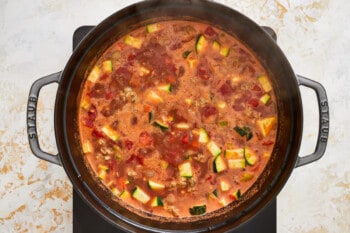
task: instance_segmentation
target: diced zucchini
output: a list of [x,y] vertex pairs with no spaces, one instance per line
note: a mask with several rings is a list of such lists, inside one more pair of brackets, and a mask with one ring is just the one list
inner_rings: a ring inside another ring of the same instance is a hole
[[228,56],[230,52],[230,48],[226,47],[221,47],[220,51],[220,55],[225,56],[223,57],[227,57]]
[[81,100],[81,102],[80,107],[86,110],[88,110],[88,109],[90,105],[89,101],[85,98]]
[[162,91],[171,92],[172,90],[172,85],[170,84],[167,84],[163,85],[157,86],[157,89]]
[[206,205],[200,205],[198,206],[194,206],[190,208],[189,209],[190,214],[193,215],[201,215],[206,213]]
[[158,31],[160,29],[159,25],[155,23],[156,24],[150,24],[146,26],[146,30],[148,33],[152,33]]
[[108,166],[102,164],[98,164],[99,171],[100,170],[108,171],[106,170],[108,170]]
[[240,189],[238,189],[231,194],[230,195],[231,198],[235,201],[240,199],[241,195]]
[[269,81],[267,76],[263,75],[262,75],[258,77],[258,79],[262,87],[265,92],[269,92],[273,89],[272,88],[270,81]]
[[220,187],[221,191],[228,191],[230,188],[229,182],[228,184],[226,181],[222,180],[220,182]]
[[264,137],[268,136],[273,127],[274,123],[276,119],[275,117],[266,117],[268,118],[264,118],[257,121],[257,123]]
[[189,129],[190,127],[188,123],[180,122],[182,123],[177,123],[175,126],[176,128],[181,129]]
[[219,203],[220,204],[223,206],[226,206],[230,203],[224,198],[220,198]]
[[132,35],[127,35],[124,40],[124,43],[135,48],[140,49],[142,45],[142,40],[139,38],[131,36]]
[[227,170],[227,166],[224,158],[222,157],[224,156],[219,155],[215,158],[214,163],[214,171],[215,173],[219,173],[224,171]]
[[212,194],[216,197],[218,197],[218,192],[216,188],[215,190],[213,190]]
[[192,51],[186,50],[188,51],[184,51],[182,55],[184,59],[188,59],[187,58]]
[[102,164],[98,164],[99,173],[98,174],[98,178],[102,180],[106,180],[105,179],[107,175],[108,169],[108,167]]
[[165,185],[157,182],[155,182],[151,180],[148,181],[148,186],[153,190],[163,190],[165,187]]
[[102,131],[105,135],[111,139],[111,140],[116,141],[119,139],[119,135],[111,126],[107,125],[106,125],[102,127]]
[[220,126],[224,127],[228,126],[228,121],[220,121],[219,124]]
[[251,180],[252,178],[253,180],[254,174],[247,172],[245,172],[241,174],[241,181],[246,182]]
[[212,47],[213,49],[219,51],[221,47],[221,45],[218,41],[214,41]]
[[228,159],[228,167],[231,169],[241,169],[245,168],[246,164],[246,162],[244,158],[242,159]]
[[170,129],[169,128],[169,124],[168,124],[165,122],[159,120],[155,120],[153,124],[154,126],[159,127],[162,131]]
[[163,100],[158,94],[153,91],[149,91],[147,95],[147,99],[155,103],[162,103],[163,101]]
[[90,142],[89,141],[85,141],[82,145],[83,153],[88,153],[92,152],[93,148]]
[[151,206],[153,207],[162,206],[164,205],[161,198],[162,197],[156,196],[151,200]]
[[212,155],[216,157],[221,154],[221,150],[214,141],[210,141],[207,145],[207,149],[209,150]]
[[123,199],[131,198],[130,197],[131,195],[130,194],[127,190],[123,190],[120,195],[119,197]]
[[196,52],[198,53],[202,51],[207,45],[208,42],[207,41],[203,35],[201,35],[203,34],[199,35],[197,39],[195,49],[196,47]]
[[112,71],[112,61],[110,60],[105,60],[104,62],[103,60],[102,66],[102,70],[106,73],[111,73]]
[[244,157],[248,165],[252,166],[255,165],[256,161],[257,163],[258,158],[255,153],[248,148],[245,148],[244,151]]
[[193,175],[191,162],[189,161],[187,161],[183,163],[179,165],[178,164],[179,173],[181,177],[191,178]]
[[234,129],[241,137],[246,137],[246,140],[249,141],[253,136],[253,134],[250,128],[251,127],[246,126],[242,126],[244,127],[242,128],[238,126],[235,126]]
[[265,93],[264,95],[260,97],[260,101],[265,105],[267,105],[269,102],[271,98],[271,96],[269,94]]
[[242,148],[238,148],[240,149],[226,149],[225,152],[225,157],[229,159],[242,158],[244,158],[244,149]]
[[205,129],[201,128],[199,130],[199,137],[198,142],[201,143],[207,143],[209,140],[208,134]]
[[120,190],[118,190],[118,189],[114,187],[114,188],[111,189],[111,190],[113,194],[113,195],[118,196],[121,194]]
[[132,197],[144,204],[148,202],[150,200],[150,196],[140,188],[137,186],[136,186],[133,191],[132,193]]
[[93,83],[95,83],[97,81],[101,74],[101,70],[98,66],[94,66],[89,75],[87,79],[89,81]]

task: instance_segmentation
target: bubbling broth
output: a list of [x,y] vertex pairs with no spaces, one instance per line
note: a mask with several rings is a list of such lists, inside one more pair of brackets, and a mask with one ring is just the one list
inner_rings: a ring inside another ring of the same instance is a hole
[[108,48],[88,73],[82,88],[79,103],[79,133],[84,159],[97,179],[115,196],[118,201],[151,214],[169,218],[188,217],[210,213],[240,199],[259,177],[268,162],[276,140],[277,120],[276,100],[271,83],[266,71],[252,52],[232,36],[213,26],[196,22],[182,21],[163,21],[137,29],[119,39]]

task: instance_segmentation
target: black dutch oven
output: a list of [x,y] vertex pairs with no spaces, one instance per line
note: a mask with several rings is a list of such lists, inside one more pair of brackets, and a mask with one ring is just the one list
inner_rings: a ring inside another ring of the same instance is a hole
[[[170,1],[152,0],[136,3],[115,13],[103,21],[90,32],[78,46],[62,71],[37,80],[32,86],[29,95],[27,113],[27,127],[30,146],[33,153],[40,158],[59,165],[63,166],[75,189],[80,195],[83,200],[106,220],[115,226],[129,231],[142,232],[190,232],[227,231],[247,222],[274,199],[286,182],[294,168],[304,165],[319,159],[325,152],[328,137],[329,119],[328,103],[325,90],[321,84],[295,74],[286,58],[272,37],[261,27],[240,13],[223,5],[208,1],[192,0],[174,0]],[[278,130],[276,143],[269,163],[257,181],[242,197],[239,202],[231,204],[211,214],[190,218],[168,219],[136,214],[111,199],[110,195],[95,181],[84,162],[79,142],[77,116],[79,91],[84,81],[86,72],[94,63],[102,52],[106,49],[115,41],[132,30],[153,22],[173,19],[188,20],[207,23],[219,28],[236,37],[254,52],[267,71],[271,79],[277,100],[278,116]],[[36,127],[36,108],[40,89],[44,86],[54,82],[58,84],[54,115],[55,133],[58,151],[57,155],[48,154],[40,149]],[[314,153],[302,157],[298,155],[301,142],[303,125],[303,111],[299,85],[314,89],[318,100],[319,122],[318,139]]]

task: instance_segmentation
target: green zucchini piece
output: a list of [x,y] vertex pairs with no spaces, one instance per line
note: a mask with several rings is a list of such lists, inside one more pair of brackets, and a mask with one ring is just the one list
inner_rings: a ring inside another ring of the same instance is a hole
[[246,166],[246,161],[243,157],[243,159],[228,159],[228,167],[231,169],[244,169]]
[[223,156],[219,155],[215,158],[214,163],[214,171],[215,173],[219,173],[224,171],[228,168],[227,167],[224,157],[223,159]]
[[140,49],[142,45],[142,40],[140,38],[131,36],[132,35],[127,35],[124,40],[124,43],[130,46],[135,48]]
[[230,48],[226,47],[222,47],[220,50],[220,54],[225,57],[227,57],[228,56],[230,52]]
[[209,140],[208,134],[205,129],[201,128],[199,130],[199,140],[198,138],[199,143],[207,143]]
[[189,209],[190,214],[193,215],[201,215],[206,213],[206,205],[201,205],[199,206],[194,206],[190,208]]
[[265,93],[260,99],[261,102],[265,105],[267,105],[269,102],[271,98],[269,94]]
[[219,51],[221,47],[221,45],[218,41],[214,41],[212,47],[213,49]]
[[150,24],[146,26],[146,30],[148,33],[152,33],[158,31],[160,29],[158,24],[154,23],[156,24]]
[[150,196],[140,188],[137,185],[132,192],[132,197],[144,204],[148,202],[150,200]]
[[209,143],[208,141],[207,148],[213,156],[217,157],[217,156],[221,154],[221,150],[214,141],[210,141]]
[[237,189],[237,190],[233,192],[230,196],[231,198],[235,200],[235,201],[240,199],[241,195],[241,193],[240,189]]
[[253,134],[251,130],[248,126],[243,126],[243,128],[239,127],[240,126],[235,126],[234,129],[241,137],[246,137],[246,140],[249,141],[253,136]]
[[161,85],[157,87],[157,89],[162,91],[171,92],[172,90],[172,85],[171,84],[167,84],[165,85]]
[[256,161],[257,163],[258,158],[255,154],[254,152],[247,148],[244,148],[244,157],[248,165],[252,166],[255,165]]
[[161,197],[157,196],[155,196],[151,201],[151,206],[154,207],[158,206],[162,206],[164,205],[162,200]]
[[184,51],[182,55],[184,59],[186,59],[192,51],[186,50],[188,51]]
[[169,125],[166,123],[162,122],[158,120],[155,120],[153,124],[154,126],[158,127],[163,131],[167,130],[169,129]]
[[197,39],[195,49],[196,47],[196,52],[199,53],[207,46],[207,40],[205,38],[202,34],[200,34]]
[[155,182],[151,180],[148,181],[148,186],[153,190],[163,190],[165,187],[165,185],[160,183]]
[[262,87],[265,92],[270,92],[272,89],[271,83],[270,82],[267,77],[268,76],[262,75],[258,77],[258,79]]
[[179,173],[181,177],[191,178],[193,175],[191,162],[189,161],[187,161],[183,163],[179,165],[178,164]]

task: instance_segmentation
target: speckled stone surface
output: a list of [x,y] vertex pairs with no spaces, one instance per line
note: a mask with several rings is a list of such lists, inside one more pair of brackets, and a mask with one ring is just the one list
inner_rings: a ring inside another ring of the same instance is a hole
[[[89,1],[47,0],[0,0],[0,186],[0,232],[72,232],[72,187],[63,168],[40,160],[33,156],[29,148],[26,131],[26,107],[29,89],[32,83],[39,78],[63,69],[71,53],[73,32],[79,25],[95,25],[114,12],[136,1],[94,0]],[[350,61],[350,35],[349,24],[350,0],[257,0],[237,1],[221,0],[220,2],[241,12],[259,24],[271,26],[277,33],[279,45],[286,55],[296,73],[310,78],[323,84],[327,90],[330,108],[331,129],[327,151],[322,159],[309,165],[295,169],[287,183],[278,196],[277,213],[277,233],[303,233],[350,232],[350,105],[349,65]],[[42,148],[51,153],[56,153],[53,120],[54,103],[57,84],[44,87],[41,92],[38,107],[38,129]],[[314,150],[318,124],[317,104],[314,92],[301,86],[304,109],[304,130],[300,155],[309,154]]]

